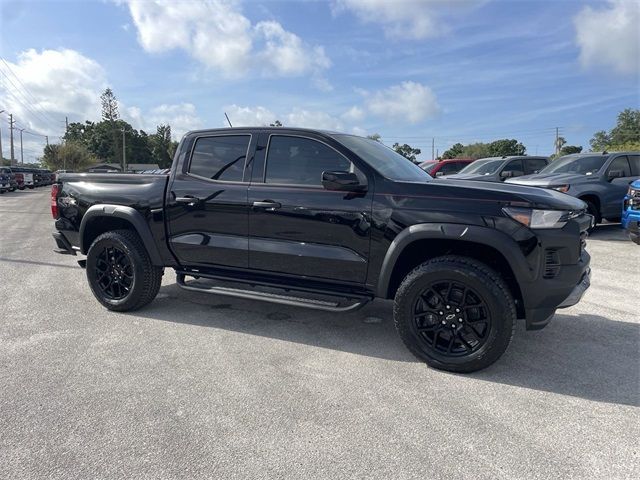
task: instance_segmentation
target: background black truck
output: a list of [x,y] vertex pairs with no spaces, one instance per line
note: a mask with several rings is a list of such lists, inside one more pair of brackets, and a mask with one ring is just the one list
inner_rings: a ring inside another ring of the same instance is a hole
[[394,321],[401,338],[415,355],[433,367],[463,372],[484,368],[499,358],[512,340],[516,318],[525,319],[528,330],[544,327],[558,308],[577,304],[589,284],[589,256],[585,249],[586,232],[593,220],[582,201],[556,191],[511,185],[452,180],[444,182],[433,181],[423,170],[378,142],[357,136],[301,129],[236,128],[190,132],[181,140],[169,175],[62,174],[52,188],[51,204],[56,230],[54,234],[58,253],[84,254],[88,282],[96,298],[110,310],[125,311],[143,307],[157,295],[165,267],[175,268],[179,285],[186,289],[338,312],[356,309],[374,298],[394,299]]

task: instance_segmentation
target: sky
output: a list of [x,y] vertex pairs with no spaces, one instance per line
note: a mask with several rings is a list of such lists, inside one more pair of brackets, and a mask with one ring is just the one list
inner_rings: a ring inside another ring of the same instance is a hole
[[[421,160],[431,159],[432,144],[440,154],[454,143],[486,142],[501,138],[516,138],[526,145],[528,154],[553,154],[556,127],[569,144],[586,146],[594,131],[613,128],[617,114],[625,108],[640,108],[640,2],[636,0],[571,1],[469,0],[356,0],[290,1],[226,0],[188,1],[143,0],[23,1],[0,0],[0,111],[3,155],[9,157],[8,112],[23,131],[24,162],[33,161],[42,154],[46,134],[53,144],[64,134],[65,117],[71,122],[100,119],[100,93],[109,86],[118,98],[120,115],[136,128],[153,134],[158,123],[170,123],[176,140],[188,130],[226,126],[225,111],[234,125],[267,125],[278,119],[285,125],[336,130],[362,135],[378,133],[385,144],[407,143],[422,150]],[[16,131],[16,155],[19,159],[19,137]]]

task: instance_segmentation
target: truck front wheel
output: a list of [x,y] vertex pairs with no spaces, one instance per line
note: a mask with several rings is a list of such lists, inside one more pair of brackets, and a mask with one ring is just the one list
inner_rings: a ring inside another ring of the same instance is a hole
[[514,300],[508,287],[500,275],[481,262],[463,256],[444,256],[435,258],[420,265],[407,275],[396,293],[394,305],[394,323],[403,341],[414,355],[434,368],[455,372],[470,372],[480,370],[494,363],[507,349],[515,330],[516,311]]
[[91,245],[87,254],[86,271],[89,284],[96,299],[109,310],[120,311],[128,311],[138,309],[152,301],[158,293],[161,284],[163,269],[153,265],[143,243],[135,232],[127,230],[118,230],[104,233],[98,236]]

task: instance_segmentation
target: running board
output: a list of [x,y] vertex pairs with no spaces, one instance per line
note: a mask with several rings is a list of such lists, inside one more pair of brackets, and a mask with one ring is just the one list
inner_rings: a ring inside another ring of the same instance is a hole
[[356,311],[371,300],[367,297],[362,297],[354,299],[354,303],[343,305],[339,302],[330,301],[278,294],[259,291],[219,286],[208,286],[202,285],[196,286],[197,281],[186,282],[184,273],[178,273],[176,277],[178,286],[186,290],[227,296],[252,300],[256,300],[285,305],[301,307],[318,310],[337,313]]

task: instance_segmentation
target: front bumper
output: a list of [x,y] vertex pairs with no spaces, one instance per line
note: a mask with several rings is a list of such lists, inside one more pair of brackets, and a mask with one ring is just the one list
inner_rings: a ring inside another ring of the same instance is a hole
[[578,303],[582,298],[587,289],[590,287],[591,274],[591,270],[589,267],[583,275],[580,281],[574,288],[567,298],[557,307],[560,308],[566,308],[574,305]]

